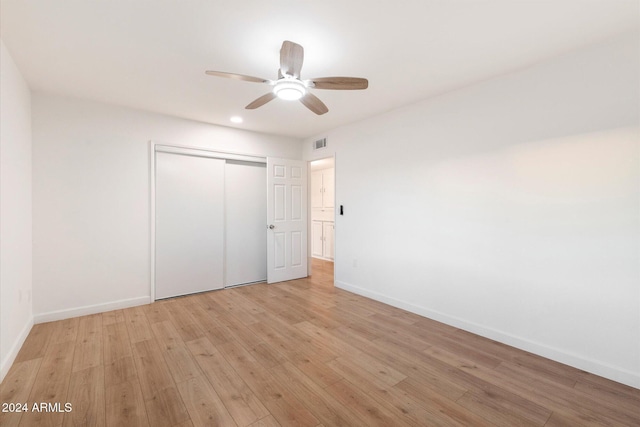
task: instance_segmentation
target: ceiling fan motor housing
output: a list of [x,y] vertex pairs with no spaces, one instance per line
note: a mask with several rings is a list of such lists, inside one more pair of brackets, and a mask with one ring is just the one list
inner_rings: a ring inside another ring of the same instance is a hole
[[279,98],[287,100],[298,100],[303,97],[306,93],[307,89],[306,85],[300,80],[292,77],[285,77],[277,81],[276,81],[274,86],[273,91]]

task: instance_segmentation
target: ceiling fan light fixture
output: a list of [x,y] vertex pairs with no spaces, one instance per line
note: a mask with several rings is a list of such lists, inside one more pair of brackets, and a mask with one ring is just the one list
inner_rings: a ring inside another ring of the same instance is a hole
[[273,91],[277,96],[278,98],[286,100],[298,100],[303,97],[306,93],[306,88],[304,84],[300,80],[294,79],[289,79],[285,78],[278,81],[275,84]]

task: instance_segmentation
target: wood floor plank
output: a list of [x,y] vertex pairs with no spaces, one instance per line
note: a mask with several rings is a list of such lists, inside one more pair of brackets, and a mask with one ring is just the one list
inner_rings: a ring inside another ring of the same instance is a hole
[[160,348],[154,340],[147,340],[135,343],[133,347],[133,356],[136,367],[137,374],[145,400],[151,399],[155,395],[156,391],[165,389],[174,385],[172,377],[162,355]]
[[[471,361],[467,360],[468,353],[464,352],[456,353],[451,353],[445,350],[436,348],[430,348],[425,352],[449,364],[453,367],[465,369],[466,385],[471,389],[464,396],[457,400],[458,404],[468,408],[474,407],[474,411],[490,419],[503,419],[502,414],[508,414],[507,419],[512,415],[514,419],[521,419],[541,425],[549,418],[551,411],[510,391],[505,390],[497,384],[480,379],[473,381],[469,380],[482,365],[476,365]],[[456,378],[460,379],[463,374],[456,370]]]
[[361,389],[366,390],[373,387],[384,389],[388,389],[402,381],[406,376],[402,375],[403,379],[394,380],[386,375],[386,369],[381,371],[382,375],[371,372],[365,369],[357,362],[349,358],[344,358],[340,357],[326,363],[326,365],[353,384],[360,386]]
[[53,322],[53,328],[51,334],[50,342],[54,344],[57,343],[70,342],[75,343],[77,337],[79,321],[78,317]]
[[298,398],[291,393],[281,384],[263,367],[237,342],[228,342],[217,347],[227,360],[234,368],[238,374],[257,395],[261,396],[261,401],[282,426],[306,426],[319,424],[318,420],[305,406]]
[[148,321],[143,308],[138,306],[124,310],[125,322],[131,343],[135,343],[153,339],[153,335]]
[[265,343],[261,343],[253,348],[253,349],[250,353],[263,367],[270,368],[284,363],[288,360],[273,347]]
[[[473,375],[490,383],[499,383],[500,387],[512,393],[536,404],[546,408],[554,412],[559,412],[573,418],[577,417],[596,421],[604,425],[633,425],[633,422],[620,423],[610,418],[608,414],[598,413],[597,406],[594,408],[584,406],[571,395],[569,389],[562,390],[556,385],[547,384],[529,378],[523,379],[517,376],[512,376],[501,371],[488,369],[479,367],[473,368]],[[472,369],[461,365],[460,370],[470,370]],[[618,415],[628,417],[631,415],[622,413]]]
[[358,342],[359,348],[364,352],[375,358],[384,364],[406,375],[409,379],[413,378],[417,381],[421,388],[428,388],[450,399],[455,400],[465,394],[468,389],[454,382],[440,371],[430,366],[421,358],[419,353],[411,353],[383,340],[368,341],[360,338],[348,328],[339,328],[331,332],[335,335],[347,340],[351,337]]
[[132,381],[137,381],[137,373],[133,356],[126,356],[120,358],[114,359],[109,363],[104,365],[105,373],[105,387],[106,387]]
[[342,379],[342,376],[333,370],[324,363],[301,355],[297,356],[295,356],[289,359],[295,366],[318,385],[324,388]]
[[169,300],[163,300],[161,301],[156,301],[155,303],[144,306],[143,305],[143,309],[147,318],[148,322],[152,325],[155,323],[165,321],[170,321],[170,316],[166,308],[167,304],[171,304]]
[[378,426],[382,427],[391,426],[403,426],[412,425],[403,420],[398,418],[395,414],[389,413],[386,409],[382,408],[378,402],[360,390],[345,379],[343,379],[327,387],[327,391],[331,393],[344,405],[357,413],[359,417],[363,418],[368,426]]
[[164,358],[175,383],[178,383],[202,376],[202,372],[193,358],[193,357],[185,345],[180,345],[173,348],[163,351]]
[[127,427],[140,427],[149,426],[145,405],[139,383],[136,381],[129,381],[107,387],[105,392],[106,420],[108,426]]
[[[543,377],[537,377],[531,373],[527,375],[523,375],[521,369],[507,362],[505,362],[493,371],[511,377],[524,377],[525,381],[531,385],[535,385],[540,393],[544,393],[548,397],[554,398],[558,402],[563,402],[567,408],[571,408],[578,412],[582,412],[587,413],[595,411],[604,418],[610,419],[625,425],[640,425],[640,416],[634,413],[621,411],[619,406],[608,401],[595,398],[589,394],[583,393],[573,388],[560,386],[556,382],[548,380]],[[572,393],[572,399],[567,399],[568,393]]]
[[250,427],[281,427],[281,426],[276,420],[273,416],[270,415],[257,421],[251,424]]
[[109,325],[117,323],[125,322],[124,310],[120,309],[102,313],[102,318],[103,326]]
[[[14,363],[13,365],[0,385],[0,403],[28,403],[28,399],[42,360],[43,359],[39,358]],[[0,412],[0,425],[6,427],[19,425],[22,412],[8,412]]]
[[237,426],[235,421],[214,389],[204,377],[196,377],[178,384],[178,389],[181,396],[185,403],[193,425],[197,427],[204,426]]
[[606,383],[596,382],[591,382],[587,380],[578,380],[574,387],[574,389],[591,396],[596,399],[605,401],[640,417],[640,390],[631,388],[627,386],[621,387],[621,385],[610,381]]
[[263,343],[263,337],[257,334],[244,323],[239,320],[234,314],[225,312],[220,314],[216,319],[219,325],[218,331],[216,335],[220,333],[220,337],[216,336],[214,341],[213,333],[208,335],[216,345],[231,341],[239,341],[243,346],[249,350],[253,350],[257,346]]
[[106,425],[105,404],[105,395],[104,374],[102,366],[95,366],[83,370],[72,372],[69,388],[69,392],[66,401],[73,404],[71,412],[64,413],[63,427],[79,426],[88,427],[98,427]]
[[118,359],[129,356],[132,356],[132,351],[127,328],[124,322],[121,322],[105,325],[103,321],[103,355],[105,364],[109,364]]
[[521,416],[515,411],[509,411],[496,399],[494,395],[489,395],[483,392],[469,391],[456,401],[457,404],[486,419],[494,425],[508,427],[516,425],[521,426],[543,426],[552,412],[549,411],[547,416],[541,420],[533,420]]
[[190,315],[188,311],[185,307],[185,303],[182,298],[178,298],[169,302],[166,306],[172,321],[183,341],[187,342],[204,336],[203,332]]
[[491,424],[484,418],[461,406],[444,395],[439,393],[423,381],[409,377],[393,387],[398,391],[404,393],[410,398],[419,403],[419,405],[432,414],[437,415],[436,419],[440,418],[444,418],[448,421],[444,425],[467,426],[487,426]]
[[358,367],[363,368],[379,380],[389,385],[394,385],[406,378],[405,374],[385,365],[374,358],[361,351],[349,343],[338,338],[329,331],[318,327],[308,322],[300,322],[296,327],[321,342],[335,352],[346,356],[337,358],[336,360],[343,360],[347,362],[353,359],[357,360]]
[[99,337],[96,339],[92,339],[84,341],[77,341],[75,348],[73,366],[73,372],[81,371],[86,369],[103,365],[103,341]]
[[247,326],[259,336],[267,335],[282,348],[291,351],[322,361],[332,360],[340,354],[315,342],[313,338],[291,325],[283,322],[274,315],[265,313],[256,316],[261,322]]
[[[327,364],[341,374],[347,381],[366,393],[377,401],[381,408],[385,408],[388,413],[412,425],[421,425],[426,421],[431,425],[451,425],[451,419],[441,416],[438,411],[429,411],[430,407],[425,405],[421,405],[419,401],[412,397],[407,393],[393,387],[394,384],[389,384],[381,380],[375,375],[358,365],[355,361],[341,358],[339,358]],[[480,422],[475,425],[482,425]]]
[[221,353],[204,337],[187,343],[188,347],[198,364],[236,422],[240,426],[246,426],[268,415],[269,412]]
[[[74,351],[74,346],[65,342],[54,344],[49,344],[46,351],[35,380],[28,401],[30,403],[66,403],[68,388],[71,376]],[[19,425],[61,425],[63,418],[63,412],[36,412],[32,410],[22,415]]]
[[54,327],[54,322],[48,322],[50,323],[37,324],[33,326],[18,354],[16,357],[15,362],[20,362],[44,357],[45,352],[50,340],[52,331]]
[[182,345],[183,343],[182,337],[176,328],[170,320],[166,320],[151,324],[151,328],[158,344],[162,350],[169,350]]
[[368,427],[366,421],[360,418],[346,406],[340,402],[331,394],[317,384],[302,372],[289,362],[287,362],[271,369],[272,374],[282,384],[289,389],[290,392],[299,397],[305,402],[311,412],[322,422],[327,425],[338,426],[357,426]]
[[103,323],[103,318],[101,314],[95,314],[93,315],[84,316],[79,318],[77,340],[79,342],[86,342],[94,340],[102,341]]
[[152,397],[145,400],[145,404],[150,425],[153,427],[171,427],[182,422],[190,420],[187,410],[175,386],[155,390]]
[[233,338],[232,334],[228,333],[226,330],[222,330],[224,326],[219,321],[217,317],[212,311],[207,309],[200,301],[203,301],[208,308],[207,299],[202,298],[185,305],[186,308],[196,324],[203,331],[206,336],[211,335],[222,338],[226,341]]

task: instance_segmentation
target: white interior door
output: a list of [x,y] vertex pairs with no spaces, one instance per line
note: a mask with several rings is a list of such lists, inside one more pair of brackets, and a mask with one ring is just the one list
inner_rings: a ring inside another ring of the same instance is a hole
[[225,167],[225,255],[225,286],[230,286],[265,281],[267,277],[267,235],[265,231],[265,220],[267,212],[266,188],[266,168],[264,163],[247,162],[227,160]]
[[290,280],[307,276],[307,173],[306,164],[302,161],[272,158],[267,158],[267,271],[268,283]]
[[211,158],[156,152],[156,183],[155,206],[156,219],[155,238],[155,297],[159,299],[222,288],[224,284],[223,278],[224,256],[224,175],[225,161]]

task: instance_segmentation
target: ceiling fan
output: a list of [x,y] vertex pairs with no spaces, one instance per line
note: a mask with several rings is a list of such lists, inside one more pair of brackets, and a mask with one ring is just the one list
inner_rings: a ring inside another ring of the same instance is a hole
[[368,80],[363,78],[345,77],[327,77],[304,80],[300,79],[300,73],[303,63],[304,51],[302,46],[290,41],[284,41],[280,51],[280,67],[277,81],[239,74],[216,71],[206,71],[207,75],[222,77],[252,82],[265,83],[273,86],[272,91],[256,99],[244,108],[249,109],[255,109],[269,102],[277,97],[286,100],[298,100],[315,114],[321,115],[328,112],[327,106],[316,96],[310,93],[309,89],[349,90],[360,90],[368,88]]

